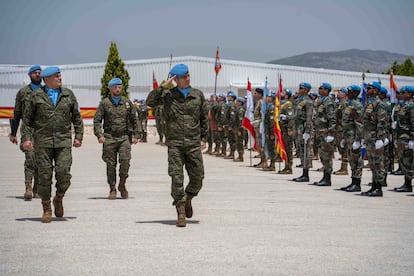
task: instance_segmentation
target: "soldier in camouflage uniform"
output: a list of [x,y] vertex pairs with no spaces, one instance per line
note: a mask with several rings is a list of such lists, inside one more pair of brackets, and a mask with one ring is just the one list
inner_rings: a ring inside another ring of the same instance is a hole
[[392,106],[389,97],[387,97],[388,90],[383,86],[382,85],[379,93],[379,97],[384,103],[386,107],[387,112],[386,123],[386,136],[384,139],[384,165],[385,171],[384,186],[387,186],[387,178],[388,172],[390,168],[390,147],[395,145],[390,145],[389,141],[392,140],[391,137],[392,133],[391,124],[391,120]]
[[138,130],[140,130],[140,137],[139,142],[143,142],[146,143],[147,141],[147,135],[148,115],[148,107],[145,102],[145,100],[141,100],[139,103],[137,110],[138,116]]
[[360,86],[356,85],[350,85],[347,89],[347,97],[348,99],[345,103],[345,108],[342,109],[341,120],[342,137],[339,143],[342,145],[341,149],[346,149],[351,169],[351,175],[352,181],[350,185],[340,188],[341,190],[349,192],[357,192],[361,191],[361,185],[360,187],[363,166],[363,162],[361,152],[361,141],[363,137],[363,107],[358,98],[358,96],[361,90]]
[[285,163],[285,168],[278,173],[280,174],[292,174],[293,156],[293,142],[294,138],[293,136],[295,127],[294,126],[294,115],[293,104],[288,100],[292,96],[292,92],[286,88],[281,93],[281,104],[279,118],[279,123],[281,128],[282,136],[285,146],[287,159]]
[[157,132],[159,136],[159,141],[155,142],[157,143],[155,144],[164,145],[165,126],[165,120],[164,116],[163,107],[161,106],[157,106],[159,107],[153,108],[155,117],[156,125]]
[[412,192],[412,179],[414,176],[413,160],[414,154],[413,155],[414,147],[414,104],[412,100],[414,93],[414,86],[403,86],[397,93],[398,103],[395,105],[393,113],[393,121],[392,125],[395,130],[397,140],[396,142],[398,151],[400,152],[401,166],[404,176],[404,184],[398,188],[394,188],[394,191],[399,192]]
[[[207,136],[206,141],[207,139],[208,148],[206,152],[203,153],[211,155],[213,151],[213,143],[215,142],[216,138],[216,130],[217,130],[214,118],[215,118],[215,113],[216,109],[215,108],[217,104],[216,97],[216,95],[212,94],[206,104],[207,104],[207,108],[209,123],[209,127]],[[217,143],[216,146],[217,148]]]
[[255,140],[258,151],[260,158],[261,159],[259,163],[254,165],[254,167],[263,168],[267,166],[267,161],[266,156],[264,150],[264,145],[262,145],[262,135],[265,135],[260,132],[260,127],[262,120],[262,108],[263,94],[264,90],[260,88],[256,88],[254,94],[254,101],[255,103],[253,116],[253,120],[252,124],[254,128],[255,134]]
[[227,95],[227,106],[224,126],[225,124],[225,131],[228,142],[230,147],[230,151],[229,155],[224,157],[226,159],[233,159],[234,157],[234,153],[236,149],[236,142],[234,130],[231,125],[232,125],[232,121],[235,116],[235,111],[236,107],[235,105],[235,101],[237,97],[235,93],[233,91],[229,91]]
[[314,124],[315,124],[315,135],[318,140],[319,150],[319,154],[323,167],[323,177],[319,182],[315,182],[312,184],[319,186],[331,186],[332,162],[334,151],[334,137],[336,125],[335,108],[335,103],[329,95],[332,89],[331,84],[325,82],[320,85],[319,90],[320,99],[317,107]]
[[51,190],[53,170],[55,168],[56,190],[56,195],[53,200],[54,209],[56,217],[62,217],[64,213],[62,201],[65,193],[71,184],[71,177],[70,170],[72,162],[72,124],[74,128],[75,136],[73,143],[73,147],[80,147],[82,143],[83,133],[83,123],[81,118],[77,99],[72,91],[62,86],[62,81],[59,67],[48,67],[42,71],[41,75],[43,78],[45,86],[34,91],[24,111],[22,135],[23,147],[26,150],[32,150],[35,144],[35,157],[37,165],[39,181],[38,186],[38,192],[42,200],[43,210],[41,221],[46,223],[52,221],[51,196]]
[[227,143],[227,139],[225,135],[225,119],[227,106],[226,101],[227,96],[223,93],[220,93],[218,97],[218,101],[217,108],[215,116],[215,120],[217,129],[217,142],[216,146],[215,153],[217,157],[225,157],[226,153]]
[[233,160],[235,162],[243,162],[244,160],[243,156],[244,154],[244,144],[243,146],[245,134],[247,132],[242,126],[242,121],[245,115],[246,110],[243,106],[243,105],[245,101],[243,97],[238,97],[236,101],[235,118],[233,126],[232,126],[234,130],[236,142],[236,149],[238,153],[238,157],[236,160],[235,156]]
[[293,179],[293,181],[300,182],[309,182],[309,169],[312,164],[313,130],[313,101],[308,97],[308,93],[311,89],[311,85],[305,82],[301,82],[299,86],[299,93],[296,107],[294,115],[295,119],[296,135],[296,144],[298,148],[298,152],[303,166],[303,172],[301,176]]
[[[166,143],[168,147],[168,157],[169,163],[168,172],[172,179],[171,192],[173,199],[173,203],[176,207],[178,216],[176,226],[181,227],[186,227],[186,217],[191,218],[193,214],[193,210],[191,202],[192,198],[198,194],[202,187],[202,183],[204,176],[204,169],[202,155],[201,151],[205,149],[206,145],[206,137],[208,129],[208,118],[205,98],[203,92],[190,86],[190,78],[188,67],[184,64],[177,64],[172,68],[170,73],[171,77],[163,84],[158,88],[150,92],[147,99],[147,104],[153,107],[163,104],[166,121]],[[189,177],[189,183],[184,190],[184,182],[183,165],[186,169]],[[171,89],[167,89],[174,79],[178,86]]]
[[341,157],[341,168],[332,174],[339,175],[348,175],[348,152],[347,154],[348,149],[346,148],[344,143],[341,143],[343,137],[342,122],[342,115],[344,110],[347,106],[347,100],[348,88],[339,88],[337,96],[338,102],[336,106],[336,120],[335,141],[335,145]]
[[[125,185],[130,166],[131,152],[131,142],[136,145],[138,134],[136,112],[134,104],[127,98],[122,95],[122,81],[118,78],[114,78],[109,81],[108,85],[111,95],[101,101],[96,111],[94,118],[94,133],[97,138],[99,143],[103,144],[103,150],[102,159],[106,164],[107,182],[109,186],[109,192],[108,199],[112,200],[116,199],[116,173],[117,161],[119,158],[119,182],[118,189],[124,199],[128,198],[128,192]],[[102,122],[103,120],[103,131],[102,133]]]
[[365,107],[363,124],[364,140],[366,144],[369,165],[372,172],[373,179],[371,189],[366,192],[362,192],[360,195],[374,197],[380,197],[383,195],[382,190],[382,185],[384,185],[385,176],[384,159],[384,139],[386,138],[387,130],[386,131],[387,108],[385,104],[379,99],[378,95],[381,88],[381,84],[377,82],[368,83],[367,92],[367,103]]
[[275,94],[276,93],[272,92],[267,95],[265,99],[266,103],[266,111],[264,115],[264,129],[265,141],[269,155],[270,159],[270,163],[268,166],[267,159],[265,165],[263,168],[264,171],[275,171],[275,164],[277,153],[276,155],[275,144],[274,122],[275,110],[274,102],[275,100]]
[[[12,143],[17,144],[17,132],[21,118],[22,120],[26,104],[29,100],[35,90],[41,88],[41,66],[35,65],[29,68],[28,74],[32,82],[20,89],[16,95],[14,110],[14,115],[13,119],[10,119],[11,132],[9,138]],[[25,156],[24,170],[25,178],[25,188],[24,199],[29,200],[33,197],[38,198],[39,196],[37,192],[38,178],[35,159],[35,154],[34,150],[27,150],[23,149],[23,140],[20,144],[20,149],[24,152]],[[32,186],[32,180],[33,182],[33,189]],[[22,125],[21,129],[22,131],[23,127]]]

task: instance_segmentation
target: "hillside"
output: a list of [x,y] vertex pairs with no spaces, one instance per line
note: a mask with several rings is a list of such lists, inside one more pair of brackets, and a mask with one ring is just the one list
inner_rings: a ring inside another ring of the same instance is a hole
[[373,73],[380,73],[385,71],[390,68],[394,61],[396,61],[401,64],[409,57],[414,62],[414,57],[385,51],[351,49],[349,50],[330,52],[312,52],[267,62],[271,64],[278,64],[307,67],[331,69],[351,71],[359,71],[361,72],[369,70]]

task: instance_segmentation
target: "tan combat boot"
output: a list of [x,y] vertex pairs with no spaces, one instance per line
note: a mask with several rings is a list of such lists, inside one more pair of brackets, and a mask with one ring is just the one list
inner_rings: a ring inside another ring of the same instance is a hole
[[42,198],[43,214],[41,218],[41,222],[44,223],[50,223],[52,220],[52,216],[51,201],[49,200],[43,200]]
[[125,186],[126,179],[121,179],[119,184],[118,189],[121,194],[121,196],[123,199],[127,199],[128,197],[128,192]]
[[116,198],[116,191],[115,184],[111,184],[113,185],[110,185],[110,191],[108,197],[109,200],[115,200]]
[[275,171],[275,161],[271,160],[270,165],[267,167],[263,167],[263,170],[266,171]]
[[177,203],[176,207],[177,213],[177,219],[176,226],[179,227],[186,227],[186,217],[185,204],[183,203]]
[[191,218],[193,215],[193,211],[191,202],[193,197],[195,196],[188,194],[187,195],[185,205],[185,214],[187,218]]
[[341,162],[341,168],[337,171],[336,171],[332,174],[339,175],[348,175],[348,168],[347,163],[343,162]]
[[55,216],[58,217],[63,217],[64,213],[64,210],[62,202],[64,196],[65,195],[57,192],[56,191],[56,195],[53,200],[54,210]]
[[30,185],[32,185],[32,181],[25,181],[25,190],[26,188],[24,195],[24,199],[27,200],[31,200],[33,196],[32,186]]
[[292,170],[291,166],[285,166],[285,168],[281,171],[279,171],[279,174],[292,174]]

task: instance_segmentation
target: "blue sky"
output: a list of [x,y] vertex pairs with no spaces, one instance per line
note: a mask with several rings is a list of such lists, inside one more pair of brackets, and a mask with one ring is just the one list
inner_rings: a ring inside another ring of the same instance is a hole
[[115,1],[99,0],[73,0],[69,1],[47,0],[28,1],[20,0],[1,1],[0,34],[2,41],[0,45],[0,64],[65,64],[99,62],[104,62],[107,58],[110,41],[116,41],[121,58],[125,60],[168,57],[171,53],[175,56],[195,56],[214,57],[216,45],[220,46],[220,58],[259,62],[264,62],[308,52],[336,51],[354,48],[363,49],[382,50],[414,56],[414,18],[414,1],[408,0],[383,1],[367,0],[352,1],[346,0],[293,0],[289,1],[271,0],[169,0],[121,0]]

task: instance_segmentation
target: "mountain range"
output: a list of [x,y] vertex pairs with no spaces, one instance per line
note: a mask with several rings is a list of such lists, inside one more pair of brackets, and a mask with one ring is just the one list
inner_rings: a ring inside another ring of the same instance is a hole
[[364,72],[369,71],[372,73],[381,73],[387,71],[392,65],[395,60],[401,65],[408,57],[414,62],[414,57],[406,55],[384,51],[371,50],[349,49],[350,50],[327,52],[312,52],[271,61],[267,63],[273,64],[290,65],[295,66],[319,68],[351,71]]

